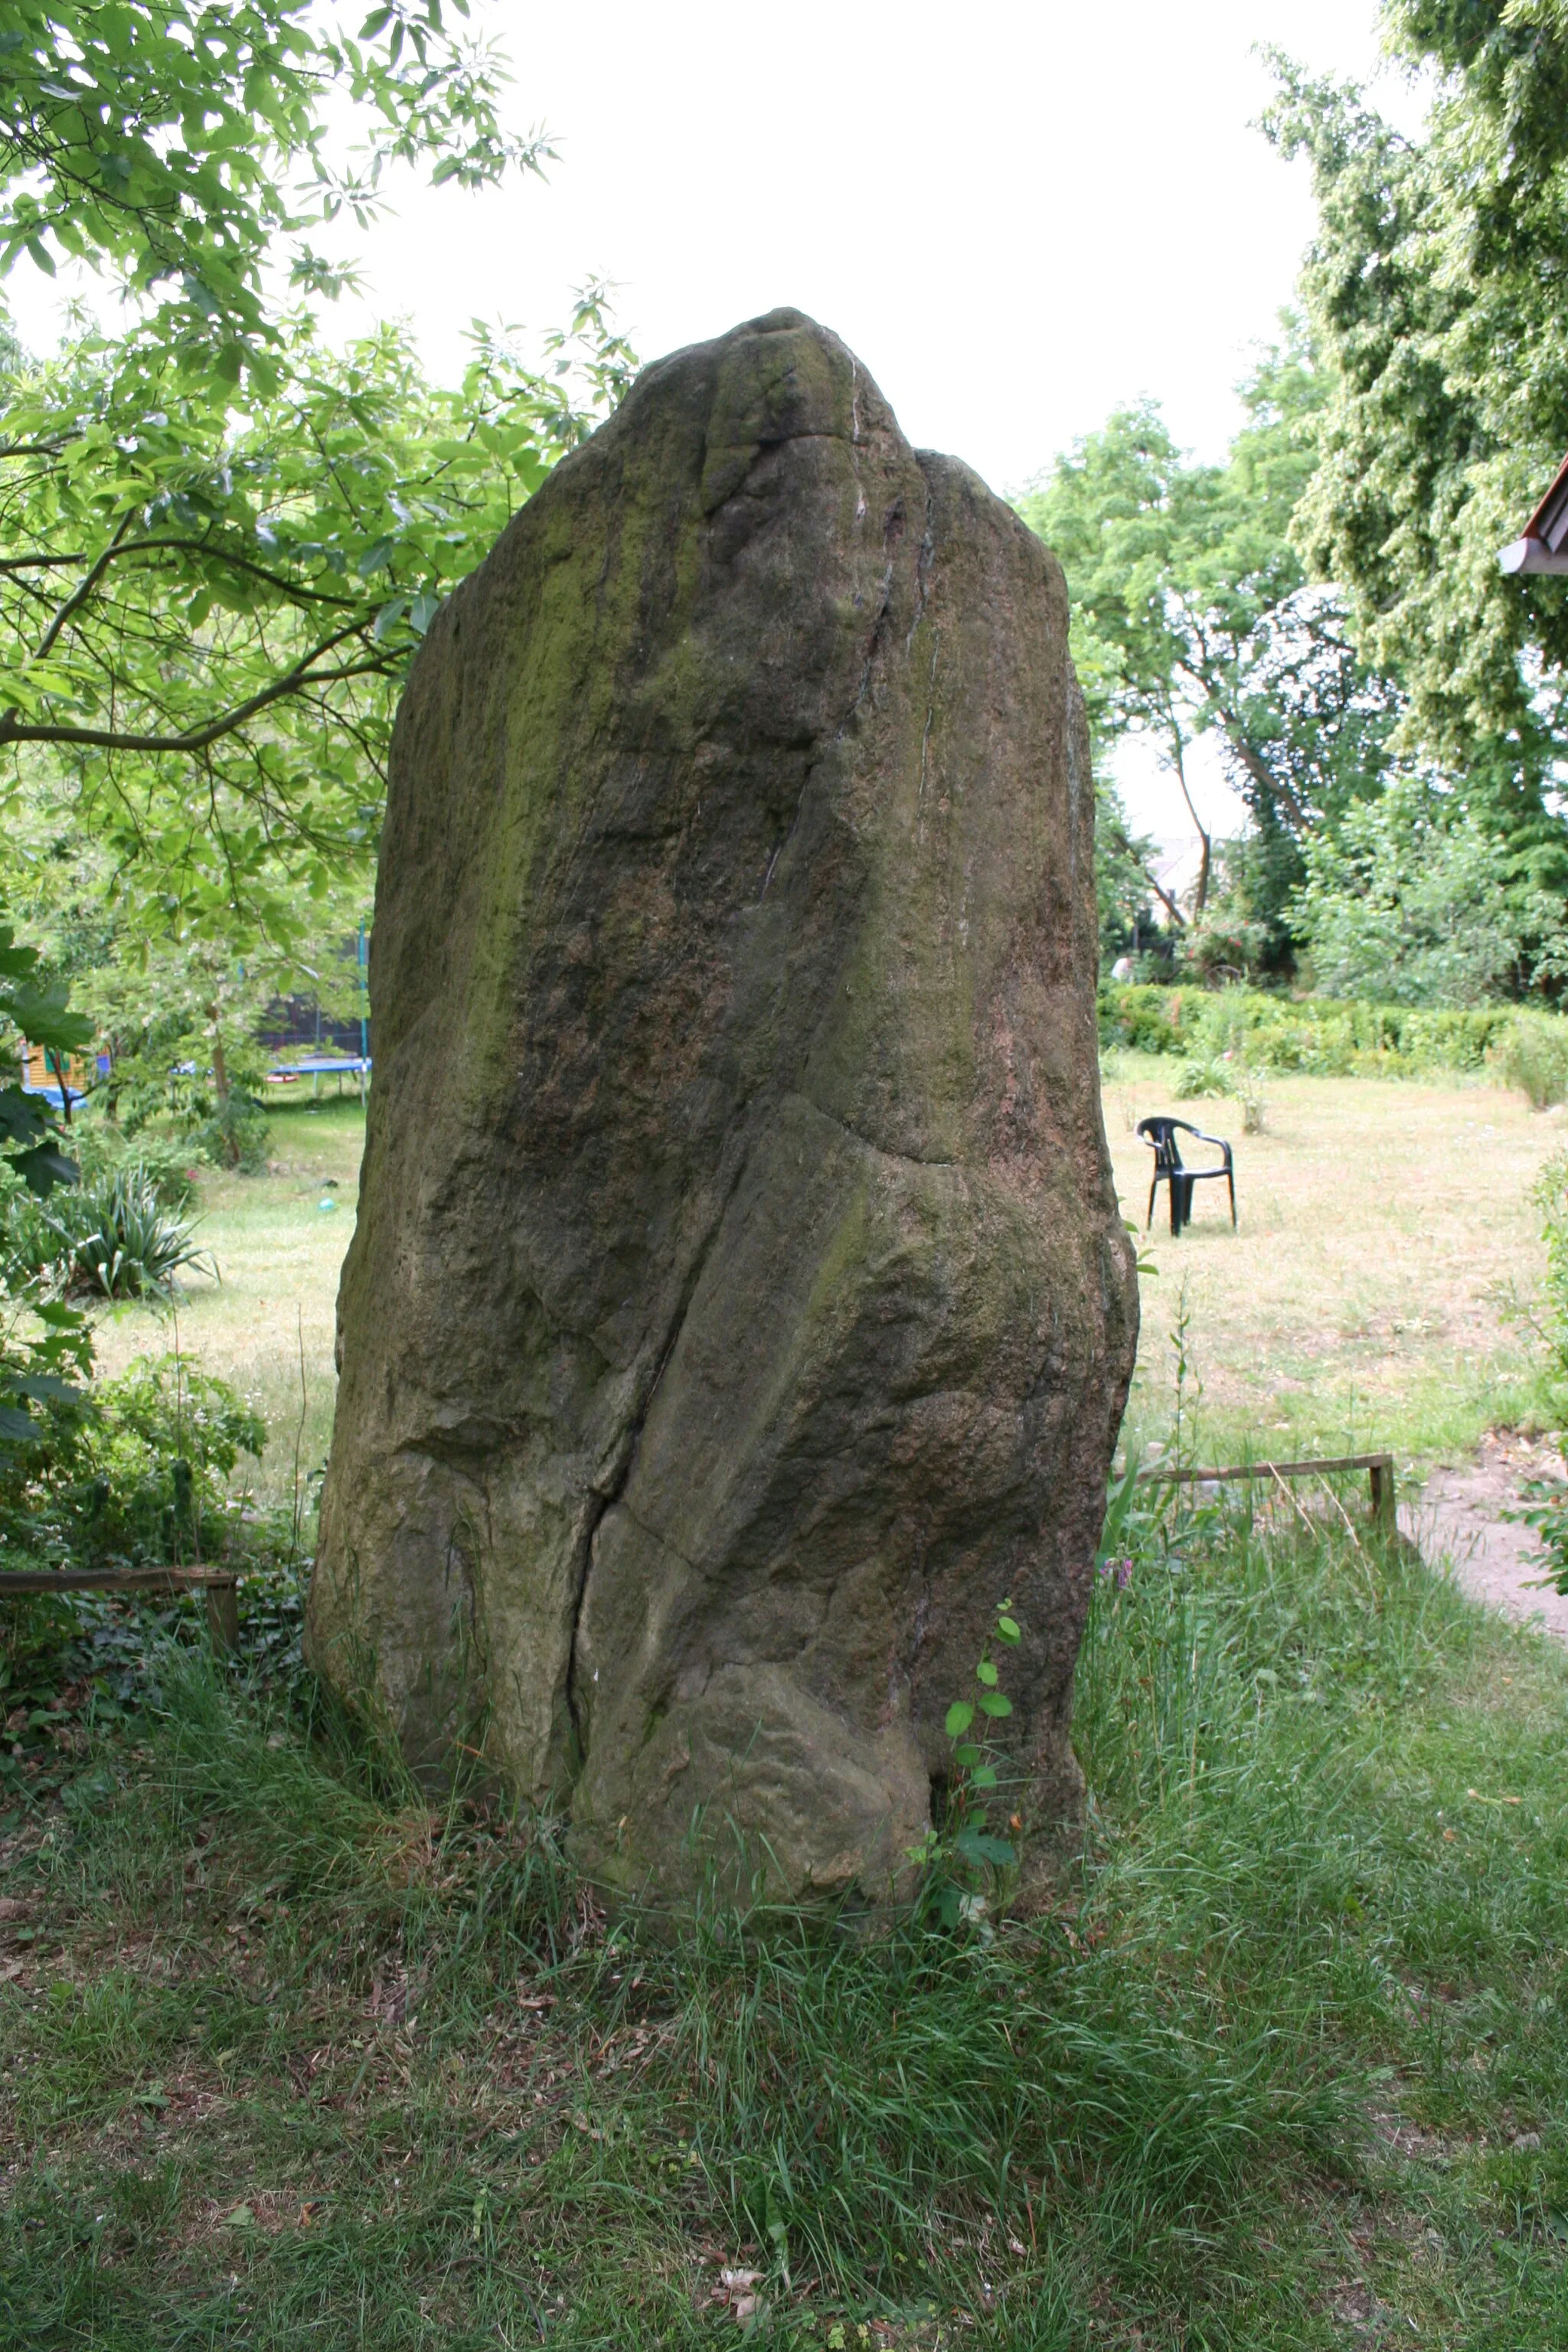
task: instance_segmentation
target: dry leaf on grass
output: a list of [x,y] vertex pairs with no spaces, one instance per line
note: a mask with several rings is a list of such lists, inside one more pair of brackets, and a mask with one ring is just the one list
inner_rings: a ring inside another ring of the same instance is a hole
[[743,2321],[752,2318],[759,2309],[759,2298],[754,2291],[764,2274],[759,2270],[736,2267],[722,2267],[720,2273],[720,2284],[712,2291],[711,2301],[726,2308],[735,2320]]

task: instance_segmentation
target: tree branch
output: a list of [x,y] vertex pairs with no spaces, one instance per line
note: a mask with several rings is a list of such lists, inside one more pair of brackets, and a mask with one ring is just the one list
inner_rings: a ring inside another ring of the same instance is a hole
[[[246,572],[273,587],[292,601],[321,604],[342,609],[352,609],[358,599],[338,596],[291,580],[250,559],[212,542],[172,538],[145,538],[114,544],[107,552],[107,558],[135,556],[148,551],[184,552]],[[18,573],[43,567],[61,568],[86,561],[85,550],[68,554],[38,553],[22,557],[0,558],[0,573]]]
[[127,511],[110,542],[58,610],[45,633],[33,656],[35,661],[46,656],[72,614],[85,604],[107,571],[121,541],[131,526],[133,511]]
[[276,701],[316,687],[336,684],[358,676],[389,675],[400,656],[395,652],[344,666],[324,676],[312,670],[312,665],[359,632],[358,625],[342,630],[315,647],[295,667],[243,703],[203,727],[171,736],[23,721],[16,707],[0,715],[0,742],[51,742],[111,751],[186,754],[197,752],[237,729]]
[[1141,856],[1122,827],[1118,825],[1111,828],[1113,842],[1133,863],[1152,892],[1165,908],[1175,928],[1185,928],[1185,919],[1174,898],[1165,890]]
[[1297,832],[1305,832],[1311,823],[1307,812],[1293,790],[1272,772],[1249,741],[1237,719],[1222,704],[1215,703],[1221,729],[1234,754],[1258,787],[1282,806]]

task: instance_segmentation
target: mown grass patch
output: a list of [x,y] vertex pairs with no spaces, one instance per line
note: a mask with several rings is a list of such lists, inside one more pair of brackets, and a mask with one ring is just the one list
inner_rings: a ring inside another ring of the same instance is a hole
[[301,1682],[224,1677],[197,1649],[162,1656],[157,1703],[79,1757],[59,1797],[9,1818],[0,1951],[0,2134],[10,2147],[0,2221],[0,2315],[24,2345],[682,2346],[755,2332],[780,2345],[1331,2346],[1382,2332],[1425,2346],[1557,2346],[1568,2333],[1568,1664],[1539,1640],[1496,1625],[1409,1555],[1365,1538],[1201,1514],[1168,1540],[1146,1535],[1129,1585],[1100,1587],[1079,1674],[1079,1739],[1092,1792],[1083,1843],[1047,1912],[980,1942],[901,1929],[880,1938],[712,1916],[675,1941],[607,1920],[563,1865],[551,1825],[509,1817],[475,1790],[437,1809]]
[[262,1508],[292,1507],[298,1477],[308,1482],[320,1473],[329,1448],[336,1387],[333,1339],[337,1278],[354,1222],[365,1119],[356,1097],[269,1104],[271,1139],[268,1173],[252,1175],[202,1170],[195,1240],[215,1257],[222,1280],[192,1277],[183,1286],[175,1320],[163,1308],[129,1302],[101,1311],[95,1319],[99,1367],[112,1375],[139,1355],[161,1356],[178,1339],[182,1348],[204,1370],[229,1381],[266,1420],[269,1437],[262,1463],[247,1474],[248,1487]]
[[[1129,1423],[1130,1436],[1163,1434],[1171,1378],[1170,1330],[1185,1285],[1209,1457],[1394,1449],[1402,1470],[1464,1458],[1494,1424],[1556,1425],[1535,1337],[1517,1310],[1538,1300],[1544,1259],[1531,1189],[1544,1162],[1563,1147],[1564,1112],[1533,1113],[1521,1097],[1488,1084],[1291,1076],[1267,1080],[1267,1131],[1248,1136],[1238,1100],[1183,1100],[1172,1062],[1127,1054],[1106,1082],[1104,1111],[1117,1185],[1126,1214],[1144,1227],[1152,1157],[1134,1129],[1146,1115],[1171,1112],[1233,1143],[1239,1218],[1233,1233],[1223,1183],[1199,1185],[1194,1224],[1172,1241],[1163,1190],[1146,1247],[1159,1271],[1142,1286],[1143,1326]],[[1197,1165],[1215,1161],[1213,1150],[1189,1142],[1185,1153]]]

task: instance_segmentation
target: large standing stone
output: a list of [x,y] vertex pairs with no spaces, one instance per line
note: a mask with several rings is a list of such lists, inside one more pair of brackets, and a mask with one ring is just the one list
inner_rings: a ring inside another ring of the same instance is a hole
[[575,1854],[606,1884],[672,1895],[760,1870],[773,1892],[888,1895],[923,1830],[950,1752],[942,1724],[1005,1593],[1024,1623],[1007,1732],[1037,1818],[1070,1812],[1080,1785],[1068,1738],[1070,1681],[1136,1329],[1135,1280],[1110,1179],[1098,1095],[1091,778],[1058,566],[962,464],[911,450],[875,385],[837,338],[787,310],[649,367],[612,421],[560,467],[431,625],[398,716],[371,968],[376,1061],[360,1212],[339,1303],[342,1383],[310,1614],[313,1655],[345,1682],[373,1682],[411,1759],[436,1767],[461,1740],[531,1800],[569,1809]]

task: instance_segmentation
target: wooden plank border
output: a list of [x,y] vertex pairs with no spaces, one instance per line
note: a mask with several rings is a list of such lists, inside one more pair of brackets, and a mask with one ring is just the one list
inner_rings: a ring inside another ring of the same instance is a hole
[[1334,1472],[1364,1472],[1368,1475],[1373,1519],[1386,1532],[1392,1535],[1396,1526],[1396,1491],[1394,1456],[1389,1453],[1380,1453],[1290,1462],[1263,1462],[1237,1465],[1170,1470],[1152,1468],[1139,1473],[1140,1482],[1194,1485],[1268,1478],[1279,1481]]
[[0,1572],[0,1596],[75,1591],[178,1593],[198,1590],[203,1593],[208,1627],[216,1646],[232,1652],[237,1645],[237,1571],[195,1566],[99,1570],[16,1571]]

